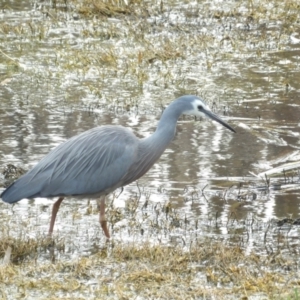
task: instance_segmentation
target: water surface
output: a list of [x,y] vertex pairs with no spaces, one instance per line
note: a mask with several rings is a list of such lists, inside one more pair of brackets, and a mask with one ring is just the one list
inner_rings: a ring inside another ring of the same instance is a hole
[[[68,138],[96,126],[111,124],[128,126],[141,138],[149,135],[154,131],[163,107],[182,94],[198,94],[238,132],[233,133],[214,122],[183,117],[179,120],[175,139],[152,169],[141,179],[125,188],[124,192],[116,191],[114,205],[121,208],[123,216],[113,227],[115,238],[127,238],[129,229],[124,208],[133,199],[140,199],[140,208],[146,200],[154,207],[162,207],[168,203],[192,224],[199,224],[201,234],[229,235],[228,225],[229,221],[241,222],[253,218],[262,224],[272,219],[299,216],[299,176],[297,167],[285,176],[282,171],[277,177],[270,179],[269,188],[263,172],[285,163],[298,161],[299,133],[299,28],[294,31],[283,30],[279,38],[280,21],[264,25],[260,19],[248,24],[242,16],[223,18],[220,24],[218,16],[198,15],[196,8],[205,9],[197,4],[189,15],[190,7],[175,8],[170,12],[148,17],[143,15],[138,22],[130,16],[105,18],[86,18],[72,11],[72,6],[54,8],[48,3],[30,2],[2,2],[4,8],[0,14],[0,34],[2,54],[0,64],[0,114],[1,130],[0,167],[10,163],[28,170],[53,148]],[[88,199],[76,200],[71,198],[64,201],[56,225],[56,231],[65,236],[76,235],[79,245],[83,235],[91,246],[92,236],[101,237],[95,203],[91,204],[92,213],[87,213]],[[46,233],[53,199],[38,199],[34,201],[22,200],[14,208],[1,202],[1,216],[13,216],[11,222],[22,225],[28,236]],[[137,217],[138,228],[151,232],[148,221],[156,214],[149,208],[147,221],[142,209]],[[272,185],[278,182],[282,185],[280,189],[273,190]],[[213,230],[208,225],[211,221],[219,224]],[[241,3],[240,12],[245,9]]]

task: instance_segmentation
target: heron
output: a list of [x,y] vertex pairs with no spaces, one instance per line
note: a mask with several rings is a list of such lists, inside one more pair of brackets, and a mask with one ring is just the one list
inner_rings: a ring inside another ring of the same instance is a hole
[[105,212],[105,197],[117,189],[121,188],[135,181],[144,175],[160,157],[175,136],[177,121],[181,115],[190,115],[198,117],[207,117],[219,123],[235,133],[235,130],[220,118],[217,114],[213,113],[202,98],[192,95],[186,95],[178,98],[169,104],[162,114],[154,133],[148,137],[138,139],[130,129],[116,125],[108,125],[96,127],[86,131],[67,140],[52,150],[30,170],[19,178],[2,192],[1,197],[3,201],[12,204],[25,198],[30,199],[38,197],[50,198],[59,197],[53,205],[48,235],[52,235],[57,213],[62,202],[65,197],[97,199],[99,211],[99,221],[106,238],[110,238]]

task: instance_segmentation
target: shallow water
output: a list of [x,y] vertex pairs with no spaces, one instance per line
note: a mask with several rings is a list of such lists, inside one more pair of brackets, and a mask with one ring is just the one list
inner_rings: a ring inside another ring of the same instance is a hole
[[[275,22],[262,29],[263,24],[244,24],[230,17],[221,24],[215,18],[187,16],[190,7],[146,19],[149,28],[142,22],[133,22],[130,17],[104,19],[100,29],[96,19],[85,19],[73,13],[71,9],[55,9],[35,1],[24,4],[2,1],[3,8],[9,3],[11,8],[0,12],[0,33],[2,54],[0,64],[0,119],[1,125],[0,167],[10,163],[28,170],[53,148],[68,138],[95,126],[113,124],[129,127],[140,137],[148,136],[154,131],[163,106],[178,96],[188,93],[201,95],[238,133],[234,134],[221,126],[210,121],[181,118],[178,123],[176,137],[157,163],[139,182],[129,185],[114,201],[115,206],[121,208],[122,217],[113,227],[114,237],[126,240],[132,234],[124,207],[134,198],[140,198],[140,208],[147,199],[151,204],[146,218],[155,219],[155,208],[162,207],[169,202],[191,224],[200,224],[195,233],[231,236],[232,232],[227,223],[255,219],[259,225],[274,218],[297,218],[299,214],[299,176],[297,167],[288,175],[279,174],[279,178],[271,179],[269,190],[264,175],[254,176],[290,161],[298,161],[299,139],[299,87],[300,31],[285,31],[278,37],[280,24]],[[70,235],[71,252],[77,254],[73,246],[82,254],[90,251],[95,242],[103,238],[99,228],[95,204],[91,204],[92,213],[87,213],[88,199],[79,200],[67,199],[63,203],[56,225],[56,231],[67,239]],[[52,200],[38,199],[34,201],[23,200],[13,207],[0,203],[1,213],[4,220],[11,216],[10,222],[22,227],[26,235],[33,236],[47,232]],[[142,228],[151,237],[155,235],[145,218],[144,211],[137,213],[137,231]],[[271,185],[277,182],[282,183],[281,189],[275,191]],[[210,227],[211,222],[215,222],[219,226]],[[12,59],[19,62],[16,67]],[[173,238],[167,237],[166,242]]]

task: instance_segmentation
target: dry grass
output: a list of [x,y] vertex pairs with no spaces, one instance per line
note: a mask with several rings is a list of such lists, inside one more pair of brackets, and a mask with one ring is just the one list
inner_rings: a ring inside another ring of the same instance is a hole
[[89,15],[94,14],[107,17],[112,17],[112,16],[116,17],[123,14],[126,15],[130,14],[131,12],[130,6],[126,5],[124,1],[113,1],[111,0],[105,1],[89,0],[86,0],[82,1],[78,10],[79,13],[85,15]]
[[0,278],[1,282],[11,288],[26,291],[26,295],[33,295],[37,292],[56,297],[60,295],[78,298],[84,298],[88,294],[90,298],[97,297],[111,299],[131,299],[138,295],[144,299],[154,298],[159,299],[212,299],[216,298],[233,299],[232,295],[240,297],[248,297],[252,295],[264,295],[269,299],[284,299],[293,289],[298,287],[300,281],[295,263],[291,258],[283,258],[279,253],[272,257],[254,254],[246,255],[243,249],[237,246],[229,246],[213,239],[203,238],[201,241],[197,240],[184,249],[180,247],[158,245],[154,246],[149,243],[140,244],[115,242],[102,249],[96,254],[67,261],[58,261],[54,263],[44,261],[38,263],[31,259],[19,264],[11,264],[0,268]]

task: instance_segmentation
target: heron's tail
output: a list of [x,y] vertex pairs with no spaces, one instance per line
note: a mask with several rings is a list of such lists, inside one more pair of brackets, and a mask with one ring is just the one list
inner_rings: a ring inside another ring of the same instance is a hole
[[4,202],[11,203],[11,204],[20,201],[21,199],[28,198],[33,198],[37,196],[39,194],[40,190],[40,185],[38,184],[28,184],[28,180],[27,173],[20,178],[9,186],[6,190],[4,190],[0,196]]
[[14,203],[20,200],[21,200],[17,195],[15,187],[14,189],[14,184],[13,182],[7,189],[3,191],[0,197],[1,197],[4,202],[10,203]]

